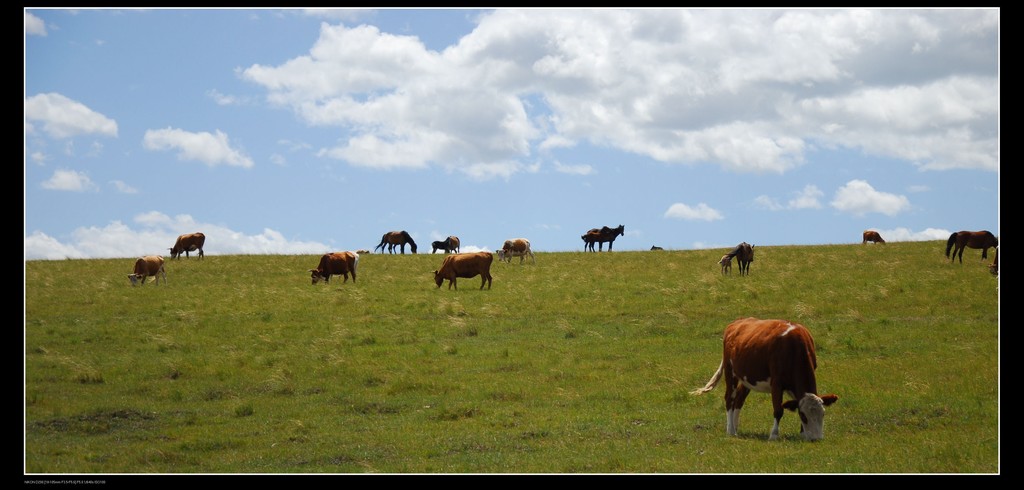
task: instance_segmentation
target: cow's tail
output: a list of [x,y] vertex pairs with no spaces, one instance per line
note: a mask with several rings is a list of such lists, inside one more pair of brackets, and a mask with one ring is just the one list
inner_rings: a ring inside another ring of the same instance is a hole
[[721,378],[724,371],[724,359],[715,373],[707,383],[704,387],[689,392],[694,395],[700,395],[708,392],[712,390],[717,384]]
[[947,241],[945,255],[947,258],[950,256],[950,252],[954,245],[956,241],[958,232],[952,233]]
[[355,257],[353,263],[352,271],[353,277],[355,277],[358,264],[360,256],[357,252],[353,252],[353,253]]

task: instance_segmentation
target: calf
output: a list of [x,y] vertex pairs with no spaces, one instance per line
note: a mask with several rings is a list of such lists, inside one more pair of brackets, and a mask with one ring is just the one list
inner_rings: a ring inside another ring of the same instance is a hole
[[490,270],[494,255],[489,252],[477,252],[475,253],[464,253],[449,255],[445,257],[439,270],[434,270],[434,280],[439,289],[445,280],[449,280],[449,289],[455,288],[457,291],[457,278],[470,278],[480,275],[482,280],[480,288],[482,290],[485,284],[490,290],[492,281]]
[[161,256],[155,255],[153,256],[146,256],[138,258],[135,263],[133,273],[127,275],[133,287],[139,282],[144,285],[147,278],[151,276],[155,277],[156,286],[160,283],[160,275],[162,275],[165,283],[167,279],[164,267],[164,260]]

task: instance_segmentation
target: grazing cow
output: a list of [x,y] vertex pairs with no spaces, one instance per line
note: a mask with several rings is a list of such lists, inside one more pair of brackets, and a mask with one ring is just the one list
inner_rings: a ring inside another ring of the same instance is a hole
[[489,252],[477,252],[475,253],[464,253],[449,255],[445,257],[440,269],[434,271],[434,280],[439,289],[446,278],[449,282],[449,290],[453,287],[457,290],[456,278],[470,278],[480,275],[482,280],[480,288],[482,290],[485,283],[490,290],[492,281],[492,277],[490,273],[490,267],[493,261],[493,254]]
[[144,286],[146,279],[151,276],[155,276],[155,284],[159,286],[160,278],[162,274],[165,284],[167,279],[164,267],[164,259],[158,255],[151,255],[138,258],[135,263],[133,271],[128,277],[133,287],[139,282]]
[[732,257],[729,254],[723,255],[718,263],[721,265],[721,270],[723,275],[731,272],[731,261]]
[[459,237],[453,236],[448,236],[444,241],[432,241],[432,254],[439,250],[444,250],[445,254],[454,252],[459,254],[460,242]]
[[510,263],[512,258],[517,256],[521,259],[520,264],[524,262],[526,255],[530,256],[535,264],[536,260],[531,248],[529,240],[522,238],[518,238],[505,241],[502,247],[498,252],[499,261],[503,260]]
[[180,254],[185,253],[186,257],[189,258],[189,252],[198,250],[199,259],[204,257],[203,246],[205,242],[205,235],[202,233],[181,234],[177,239],[175,245],[169,249],[172,259],[180,258]]
[[652,246],[650,250],[653,251],[660,251],[665,250],[661,247],[657,246]]
[[[779,435],[779,424],[785,409],[798,411],[801,424],[800,432],[805,440],[819,440],[823,438],[824,408],[836,402],[838,398],[836,394],[818,395],[815,376],[816,360],[814,341],[809,331],[802,325],[782,320],[762,320],[751,317],[733,321],[724,329],[723,358],[717,371],[704,387],[690,392],[696,396],[711,391],[724,374],[725,379],[726,431],[728,435],[737,435],[740,411],[750,391],[771,393],[775,421],[768,439],[775,440]],[[789,393],[795,400],[783,401],[783,393]]]
[[885,244],[886,243],[884,239],[880,235],[877,231],[869,230],[865,230],[863,233],[862,245],[868,242]]
[[328,284],[331,275],[344,275],[344,282],[347,282],[349,273],[351,273],[353,282],[356,282],[356,273],[359,257],[358,253],[346,251],[323,254],[321,258],[319,264],[316,269],[310,269],[312,284],[315,285],[322,279]]

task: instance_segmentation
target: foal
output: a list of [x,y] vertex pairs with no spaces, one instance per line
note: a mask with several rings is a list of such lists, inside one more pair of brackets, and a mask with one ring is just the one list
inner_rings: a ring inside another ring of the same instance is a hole
[[731,257],[727,254],[722,256],[722,257],[718,263],[721,265],[721,270],[723,274],[731,273]]

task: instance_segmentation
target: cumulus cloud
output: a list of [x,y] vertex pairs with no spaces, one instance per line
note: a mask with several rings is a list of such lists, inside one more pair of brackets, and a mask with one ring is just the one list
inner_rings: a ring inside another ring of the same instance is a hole
[[53,138],[70,138],[74,136],[86,134],[96,134],[115,137],[118,135],[118,127],[115,121],[91,109],[83,104],[56,93],[45,93],[26,98],[24,109],[26,119],[41,122],[43,126],[43,131]]
[[799,191],[793,193],[793,197],[784,205],[780,204],[777,199],[764,195],[758,196],[754,201],[756,205],[765,209],[776,211],[780,210],[817,209],[821,208],[822,206],[819,200],[825,194],[814,185],[809,184]]
[[47,32],[45,22],[40,18],[27,11],[24,13],[24,21],[25,33],[28,35],[47,36]]
[[830,205],[840,211],[852,214],[856,216],[863,216],[869,213],[878,213],[893,216],[909,209],[910,205],[909,201],[905,196],[876,191],[868,182],[861,180],[851,180],[837,190]]
[[[238,71],[242,77],[267,89],[269,101],[291,109],[309,124],[340,127],[340,144],[320,154],[358,165],[391,169],[462,166],[527,158],[535,151],[570,146],[582,141],[642,155],[671,164],[717,164],[733,172],[783,173],[803,164],[809,145],[840,146],[905,160],[930,171],[953,168],[998,169],[998,147],[995,128],[999,105],[999,86],[993,46],[999,19],[986,9],[905,11],[843,10],[534,10],[500,9],[479,15],[475,29],[442,52],[428,50],[417,38],[383,33],[373,26],[322,25],[319,38],[307,53],[276,66],[254,65]],[[309,11],[311,15],[347,15],[348,10]],[[500,170],[494,177],[507,177],[508,166],[486,167]],[[967,74],[953,71],[968,63]],[[479,168],[467,174],[484,178]]]
[[81,192],[86,191],[97,190],[98,188],[85,173],[78,172],[73,170],[63,169],[56,169],[50,178],[40,184],[42,188],[52,190]]
[[74,230],[65,242],[36,230],[25,238],[25,260],[51,260],[70,258],[104,258],[135,257],[152,254],[166,255],[176,239],[181,234],[201,231],[208,237],[204,251],[206,255],[217,254],[317,254],[329,251],[330,246],[324,243],[288,239],[279,232],[268,228],[256,234],[246,234],[218,225],[198,221],[189,215],[170,216],[156,211],[136,215],[133,227],[116,220],[104,226],[81,227]]
[[587,164],[569,165],[562,164],[556,161],[554,164],[554,168],[556,172],[576,175],[591,175],[594,171],[592,166]]
[[134,194],[138,193],[138,190],[122,181],[118,180],[109,181],[112,186],[113,185],[118,192],[128,194]]
[[721,220],[723,217],[721,213],[704,203],[699,203],[695,208],[681,203],[675,203],[665,212],[664,217],[669,218],[680,219],[692,221],[698,220],[709,221]]
[[156,130],[147,130],[142,143],[147,150],[177,150],[179,159],[186,160],[197,160],[209,166],[225,165],[249,168],[254,165],[253,161],[242,152],[231,147],[227,135],[219,130],[214,134],[207,132],[190,132],[175,128],[168,128]]
[[930,228],[920,231],[913,231],[907,228],[900,227],[892,229],[876,229],[884,239],[888,242],[917,241],[924,241],[947,240],[952,232],[946,229]]

